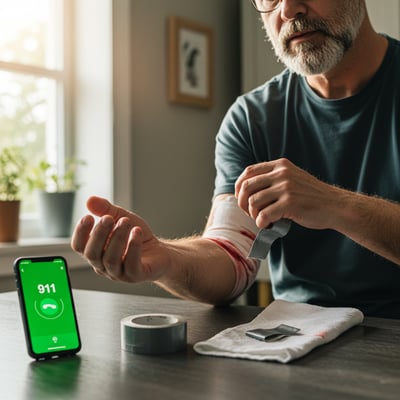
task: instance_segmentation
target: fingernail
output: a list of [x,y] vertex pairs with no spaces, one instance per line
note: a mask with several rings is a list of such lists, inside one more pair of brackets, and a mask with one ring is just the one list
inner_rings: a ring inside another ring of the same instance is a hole
[[130,225],[129,221],[128,221],[125,219],[120,219],[117,224],[117,227],[122,228],[130,229],[131,226]]
[[112,219],[106,217],[102,217],[100,221],[103,226],[108,228],[112,226],[113,224],[113,223]]
[[91,222],[90,218],[91,217],[87,215],[83,217],[82,217],[80,222],[82,226],[83,225],[86,226],[90,225]]

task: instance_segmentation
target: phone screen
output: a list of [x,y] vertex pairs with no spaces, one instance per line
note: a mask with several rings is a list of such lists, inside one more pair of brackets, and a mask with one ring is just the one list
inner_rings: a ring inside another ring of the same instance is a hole
[[46,358],[78,352],[81,346],[79,334],[66,262],[63,257],[40,257],[36,258],[19,258],[14,265],[20,302],[29,354],[35,358]]

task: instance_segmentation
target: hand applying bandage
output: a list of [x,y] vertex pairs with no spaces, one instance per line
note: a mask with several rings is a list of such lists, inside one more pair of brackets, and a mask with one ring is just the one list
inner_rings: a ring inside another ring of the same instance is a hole
[[[235,197],[237,198],[239,206],[251,216],[255,221],[257,226],[261,228],[267,212],[271,207],[270,206],[277,202],[279,198],[279,193],[273,188],[274,184],[277,180],[275,176],[279,166],[272,163],[265,163],[254,166],[250,166],[241,174],[236,183]],[[289,231],[291,226],[291,220],[283,218],[271,223],[265,228],[260,229],[254,241],[249,253],[248,257],[261,260],[266,258],[270,250],[272,244],[276,239],[284,237]]]
[[257,259],[262,260],[266,258],[270,250],[272,244],[276,239],[284,237],[289,231],[291,226],[291,221],[286,219],[282,219],[271,225],[271,227],[259,230],[257,235],[250,250],[248,257]]

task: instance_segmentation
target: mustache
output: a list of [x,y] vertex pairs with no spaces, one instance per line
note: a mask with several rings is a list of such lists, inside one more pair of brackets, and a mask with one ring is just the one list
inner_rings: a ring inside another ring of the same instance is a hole
[[294,34],[299,33],[306,31],[317,31],[321,32],[327,36],[333,37],[333,35],[328,25],[325,21],[321,20],[313,20],[300,17],[290,22],[283,26],[280,32],[279,37],[280,41],[287,47],[288,43],[290,39]]

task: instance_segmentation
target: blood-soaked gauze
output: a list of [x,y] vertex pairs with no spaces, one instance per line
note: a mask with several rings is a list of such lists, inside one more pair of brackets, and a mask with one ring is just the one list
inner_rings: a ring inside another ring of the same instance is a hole
[[217,199],[214,204],[211,215],[209,217],[208,224],[202,236],[214,242],[226,251],[234,263],[236,275],[236,280],[234,288],[230,296],[230,300],[236,298],[248,288],[255,280],[260,265],[260,261],[255,259],[247,258],[258,231],[255,221],[240,208],[234,195],[221,200]]

